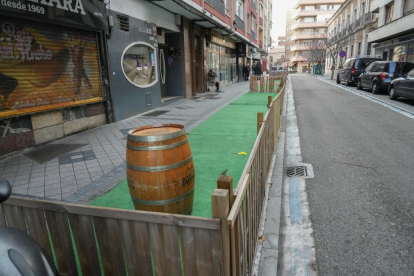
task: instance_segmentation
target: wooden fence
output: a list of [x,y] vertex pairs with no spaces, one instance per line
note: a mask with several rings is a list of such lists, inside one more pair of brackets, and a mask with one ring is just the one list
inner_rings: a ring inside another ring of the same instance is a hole
[[78,266],[84,275],[225,275],[223,265],[221,227],[219,219],[194,217],[189,216],[126,210],[79,205],[22,198],[12,197],[0,206],[0,226],[14,227],[25,231],[43,247],[50,256],[54,255],[60,274],[79,275]]
[[255,76],[251,75],[250,78],[250,92],[265,92],[269,93],[273,92],[277,92],[279,85],[280,87],[280,82],[283,78],[283,76]]
[[190,216],[80,205],[16,197],[12,197],[0,206],[0,226],[17,228],[25,231],[39,243],[54,260],[61,274],[74,275],[207,275],[215,276],[222,275],[251,275],[257,244],[266,186],[266,181],[273,153],[276,146],[280,127],[280,117],[284,92],[285,74],[281,80],[277,97],[268,104],[269,109],[262,122],[263,115],[258,117],[258,135],[240,180],[234,193],[232,179],[228,176],[221,176],[218,181],[218,188],[212,193],[212,208],[213,218],[205,218]]
[[283,87],[280,87],[278,96],[269,104],[269,109],[263,121],[259,126],[258,136],[237,187],[234,193],[235,198],[234,203],[231,207],[228,219],[227,217],[230,232],[231,244],[231,264],[232,275],[252,275],[252,272],[259,234],[260,221],[263,210],[263,204],[265,197],[266,182],[273,153],[276,147],[280,128],[280,122],[284,91],[284,81],[287,75],[284,75],[282,81]]

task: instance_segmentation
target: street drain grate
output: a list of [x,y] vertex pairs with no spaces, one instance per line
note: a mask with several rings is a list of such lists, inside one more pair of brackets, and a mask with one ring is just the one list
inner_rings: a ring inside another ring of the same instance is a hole
[[305,166],[298,166],[294,167],[287,167],[286,169],[286,173],[288,177],[303,176],[303,177],[307,176],[307,171]]

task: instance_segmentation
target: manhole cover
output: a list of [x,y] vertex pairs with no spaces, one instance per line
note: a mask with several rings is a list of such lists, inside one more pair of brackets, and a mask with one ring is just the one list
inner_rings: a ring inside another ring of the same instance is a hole
[[294,167],[287,167],[286,169],[286,173],[288,177],[303,176],[303,177],[307,176],[307,171],[305,166],[298,166]]
[[150,116],[155,117],[163,114],[169,112],[169,110],[156,110],[151,112],[150,112],[143,115],[141,116]]

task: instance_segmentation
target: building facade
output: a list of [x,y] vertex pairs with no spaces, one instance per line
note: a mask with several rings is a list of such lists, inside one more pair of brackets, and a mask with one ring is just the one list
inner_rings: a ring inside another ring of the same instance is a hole
[[312,44],[317,40],[323,39],[327,30],[327,23],[332,16],[341,6],[344,0],[316,0],[312,1],[306,0],[298,0],[292,9],[287,12],[286,37],[286,55],[289,60],[289,68],[300,73],[305,72],[309,70],[310,50]]
[[369,12],[377,14],[378,22],[377,27],[368,33],[368,40],[372,47],[371,53],[380,56],[385,60],[402,61],[414,62],[414,0],[399,0],[391,1],[372,0]]
[[279,70],[281,66],[284,70],[285,70],[287,66],[285,55],[285,46],[275,46],[277,47],[272,47],[269,51],[268,55],[269,67],[274,70]]
[[[377,14],[370,11],[373,0],[346,0],[339,10],[332,16],[328,23],[328,32],[329,36],[341,35],[342,36],[347,35],[351,36],[348,45],[344,45],[342,50],[346,52],[346,56],[342,57],[338,57],[337,61],[335,65],[335,69],[339,68],[344,63],[346,59],[364,55],[371,55],[371,46],[368,37],[368,33],[377,27],[378,19]],[[327,68],[331,68],[333,64],[332,57],[328,57],[326,62]]]
[[250,64],[255,57],[266,65],[266,58],[270,41],[271,16],[272,5],[270,0],[223,1],[219,0],[165,0],[159,1],[133,0],[113,1],[109,3],[97,0],[56,0],[28,1],[24,0],[15,5],[4,0],[0,6],[0,155],[49,142],[93,127],[127,118],[170,103],[178,98],[189,98],[207,90],[207,74],[210,68],[215,71],[221,84],[225,86],[241,80],[243,65]]

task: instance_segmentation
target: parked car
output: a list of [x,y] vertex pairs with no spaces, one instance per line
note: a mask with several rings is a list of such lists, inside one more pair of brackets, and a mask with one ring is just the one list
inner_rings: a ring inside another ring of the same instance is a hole
[[378,57],[359,57],[355,58],[351,58],[347,60],[339,71],[336,82],[339,84],[344,81],[346,86],[357,83],[359,79],[358,78],[359,76],[366,67],[370,64],[375,61],[381,61],[382,59]]
[[389,95],[390,99],[395,100],[400,96],[406,98],[410,99],[414,99],[414,69],[403,76],[402,76],[402,77],[394,79],[389,86]]
[[414,68],[414,64],[409,62],[382,61],[377,61],[370,64],[361,74],[357,85],[357,89],[360,90],[365,88],[372,89],[372,94],[377,94],[384,90],[387,91],[391,81],[402,76],[406,74]]

